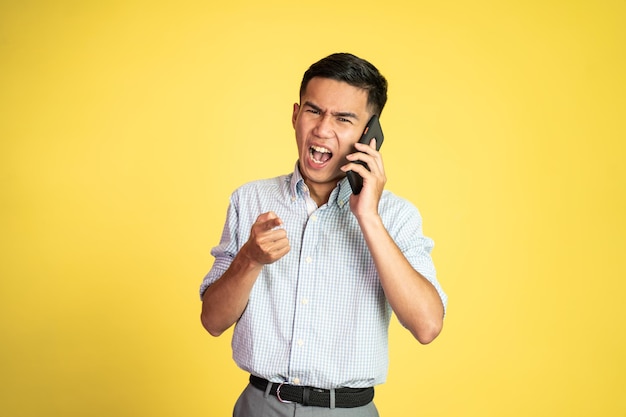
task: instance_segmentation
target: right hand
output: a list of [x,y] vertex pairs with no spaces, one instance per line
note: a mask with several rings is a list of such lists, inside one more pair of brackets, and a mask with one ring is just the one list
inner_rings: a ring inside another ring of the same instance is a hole
[[286,232],[283,228],[279,228],[283,223],[281,219],[273,212],[266,212],[259,216],[251,229],[250,237],[242,249],[245,249],[246,256],[253,262],[264,265],[273,263],[284,256],[290,251],[290,247]]

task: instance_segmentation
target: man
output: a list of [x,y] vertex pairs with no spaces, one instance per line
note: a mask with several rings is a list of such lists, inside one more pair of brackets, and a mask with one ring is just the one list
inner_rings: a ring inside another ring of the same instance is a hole
[[[299,158],[292,174],[246,184],[232,194],[221,242],[212,252],[216,261],[201,285],[202,306],[201,323],[211,335],[217,336],[234,324],[233,355],[237,365],[251,374],[250,381],[235,405],[234,416],[377,416],[373,387],[385,381],[388,365],[388,327],[392,311],[421,344],[430,343],[441,331],[447,298],[437,281],[431,257],[432,240],[422,235],[421,217],[414,206],[384,189],[386,180],[382,158],[373,139],[369,146],[357,143],[370,116],[381,113],[387,98],[387,81],[372,64],[351,54],[340,53],[331,55],[314,64],[305,72],[300,89],[300,102],[294,104],[292,118]],[[363,189],[357,196],[352,192],[345,174],[349,169],[363,176]],[[370,170],[355,162],[365,162]]]

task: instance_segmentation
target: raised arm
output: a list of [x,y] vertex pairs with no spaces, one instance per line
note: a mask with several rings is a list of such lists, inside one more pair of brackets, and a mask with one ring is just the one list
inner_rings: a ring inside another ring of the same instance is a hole
[[429,343],[437,337],[441,331],[443,324],[444,311],[442,301],[435,287],[423,276],[413,268],[386,230],[379,216],[366,217],[364,216],[359,218],[360,225],[376,266],[383,289],[388,300],[400,322],[407,328],[420,343],[425,344]]
[[350,208],[358,221],[378,272],[381,285],[390,304],[401,323],[410,330],[414,337],[422,344],[428,344],[437,337],[443,327],[444,307],[441,299],[435,287],[411,265],[387,231],[378,212],[378,207],[386,180],[381,154],[375,150],[374,142],[370,146],[358,144],[355,145],[359,152],[348,155],[348,161],[361,160],[369,166],[370,171],[360,165],[350,163],[344,166],[342,170],[354,170],[363,177],[363,191],[358,195],[351,195]]

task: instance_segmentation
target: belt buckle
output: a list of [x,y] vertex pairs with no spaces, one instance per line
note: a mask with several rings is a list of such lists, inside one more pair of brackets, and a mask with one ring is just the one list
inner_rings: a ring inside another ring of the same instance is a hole
[[278,387],[277,386],[276,395],[277,399],[282,403],[286,404],[290,404],[294,403],[293,401],[283,400],[280,395],[280,390],[284,383],[280,383]]

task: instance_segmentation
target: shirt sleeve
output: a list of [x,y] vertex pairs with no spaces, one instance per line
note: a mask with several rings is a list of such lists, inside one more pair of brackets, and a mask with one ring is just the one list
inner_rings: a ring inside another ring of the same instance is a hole
[[434,247],[434,241],[429,237],[423,235],[422,218],[418,209],[407,201],[393,210],[394,215],[390,216],[386,226],[398,246],[413,268],[426,278],[435,288],[441,299],[445,312],[447,308],[447,302],[448,298],[437,278],[436,269],[431,254]]
[[230,266],[239,249],[238,229],[239,221],[237,193],[233,193],[231,197],[224,226],[219,244],[211,250],[211,254],[214,258],[214,262],[212,267],[202,281],[200,288],[200,298],[202,299],[204,293],[209,286],[220,278]]

